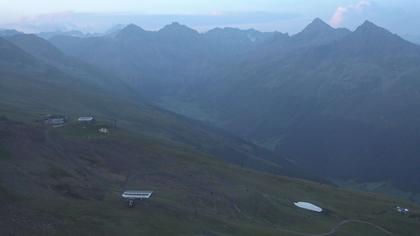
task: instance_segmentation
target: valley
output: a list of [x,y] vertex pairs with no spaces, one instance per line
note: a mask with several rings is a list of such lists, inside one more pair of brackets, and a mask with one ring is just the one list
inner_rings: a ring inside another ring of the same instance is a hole
[[[322,178],[330,178],[361,183],[385,181],[396,189],[415,194],[420,191],[418,150],[419,84],[420,47],[379,26],[367,21],[353,31],[341,28],[334,29],[318,17],[302,31],[294,35],[278,33],[269,34],[253,31],[233,30],[229,28],[200,33],[178,23],[171,24],[158,31],[147,31],[133,25],[128,26],[115,36],[82,39],[66,36],[51,38],[51,43],[65,52],[84,61],[117,74],[136,91],[155,104],[176,113],[214,125],[244,139],[271,150],[301,164],[305,173]],[[139,62],[148,58],[147,70],[129,63],[135,61]],[[121,65],[105,60],[113,55],[119,58]],[[244,43],[231,45],[229,39],[234,39]],[[252,42],[247,38],[251,35],[259,40]],[[96,55],[102,55],[103,60],[96,60]]]
[[[20,33],[16,31],[0,31],[0,64],[0,235],[182,235],[205,236],[249,235],[322,236],[368,236],[378,235],[417,236],[420,231],[420,208],[416,201],[420,188],[418,120],[420,47],[368,21],[353,31],[333,28],[318,18],[294,36],[277,32],[268,33],[226,27],[200,32],[175,22],[155,31],[144,30],[133,23],[104,35],[89,35],[50,33],[39,35]],[[153,190],[151,198],[137,203],[130,209],[120,195],[127,190]],[[314,212],[296,207],[295,202],[310,202],[323,210]],[[44,121],[46,117],[63,119],[58,126]],[[79,117],[93,118],[88,123]]]

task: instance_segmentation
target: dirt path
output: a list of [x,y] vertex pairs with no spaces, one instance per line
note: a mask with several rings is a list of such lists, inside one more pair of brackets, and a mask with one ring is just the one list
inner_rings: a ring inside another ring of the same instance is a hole
[[301,236],[330,236],[334,234],[343,226],[347,224],[354,223],[365,224],[373,227],[377,229],[385,234],[389,235],[393,235],[394,234],[384,228],[375,224],[366,221],[358,220],[344,220],[340,222],[335,226],[328,232],[327,233],[315,234],[304,233],[300,232],[287,230],[279,229],[278,230],[282,232],[289,233]]

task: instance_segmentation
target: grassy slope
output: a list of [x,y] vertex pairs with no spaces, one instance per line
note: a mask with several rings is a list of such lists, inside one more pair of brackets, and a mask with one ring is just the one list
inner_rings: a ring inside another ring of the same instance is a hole
[[[88,66],[73,66],[80,62],[59,58],[56,62],[59,66],[53,66],[42,60],[38,60],[36,56],[32,56],[5,40],[1,40],[2,50],[10,56],[17,55],[15,59],[9,61],[5,55],[0,62],[0,73],[3,77],[0,81],[0,114],[17,120],[32,121],[44,114],[54,113],[63,114],[74,120],[77,116],[91,115],[103,120],[118,119],[118,125],[137,133],[145,134],[178,143],[188,145],[196,149],[215,154],[220,158],[234,163],[270,171],[277,173],[288,171],[292,168],[285,168],[288,163],[277,155],[218,130],[210,128],[203,124],[159,109],[146,103],[139,97],[135,95],[117,79],[94,70]],[[40,48],[44,51],[48,42],[43,42]],[[57,54],[57,50],[50,46],[49,50]],[[24,38],[30,41],[33,37]],[[55,58],[50,58],[46,61],[51,61]]]
[[[237,155],[239,150],[227,154],[229,147],[258,153],[251,144],[245,145],[238,140],[220,134],[200,125],[191,126],[191,121],[142,103],[133,101],[131,97],[98,88],[75,77],[34,61],[26,55],[21,55],[16,61],[6,60],[9,64],[0,64],[1,79],[0,84],[0,113],[16,119],[28,122],[44,113],[62,113],[74,118],[80,115],[91,114],[101,119],[117,118],[122,130],[113,131],[110,137],[94,135],[91,129],[71,126],[49,131],[39,127],[1,120],[0,140],[3,156],[0,167],[0,217],[0,234],[107,235],[125,234],[140,235],[200,235],[280,235],[279,228],[308,232],[325,232],[342,219],[353,218],[369,220],[401,235],[414,235],[419,228],[417,221],[397,214],[392,210],[396,202],[373,195],[356,194],[313,183],[265,174],[228,165],[203,152],[220,154],[226,157]],[[155,191],[154,198],[135,209],[126,209],[119,199],[120,192],[129,188],[151,189]],[[312,201],[328,209],[329,214],[319,216],[295,209],[291,204],[295,199]],[[16,55],[16,50],[12,49],[11,55]]]
[[[418,212],[419,208],[410,204],[372,194],[354,193],[311,182],[266,174],[222,163],[204,154],[177,147],[170,143],[136,135],[132,137],[123,130],[114,131],[110,136],[91,136],[90,131],[80,127],[72,127],[73,133],[69,134],[67,128],[47,130],[2,120],[0,127],[3,149],[10,153],[11,158],[1,160],[0,171],[0,201],[9,203],[0,207],[0,216],[5,216],[0,233],[14,233],[64,235],[294,235],[285,233],[279,229],[313,233],[328,232],[335,224],[346,219],[361,219],[377,224],[398,235],[415,235],[420,229],[418,219],[400,215],[393,210],[395,205],[409,206]],[[119,195],[124,189],[150,189],[155,191],[151,200],[143,202],[133,209],[126,208]],[[343,227],[336,235],[382,235],[373,228],[355,224],[350,224]],[[300,200],[313,202],[327,209],[327,213],[319,215],[294,208],[291,202]]]
[[346,181],[334,180],[330,179],[331,182],[338,186],[354,191],[363,191],[380,193],[412,201],[418,204],[420,203],[420,194],[418,193],[405,192],[397,188],[386,182],[378,182],[364,183],[360,183],[356,181]]

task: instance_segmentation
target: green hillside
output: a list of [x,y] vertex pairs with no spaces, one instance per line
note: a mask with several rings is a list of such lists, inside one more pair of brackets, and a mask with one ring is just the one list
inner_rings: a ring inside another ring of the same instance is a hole
[[[350,192],[316,183],[258,172],[226,164],[202,153],[184,150],[169,143],[140,136],[132,137],[122,130],[114,131],[109,136],[87,137],[68,134],[68,127],[49,129],[19,123],[4,119],[0,123],[0,138],[3,152],[9,157],[0,159],[0,210],[1,221],[0,234],[25,235],[251,235],[302,235],[328,232],[344,220],[357,220],[369,222],[369,224],[352,222],[337,228],[335,235],[389,235],[378,228],[389,231],[394,235],[416,236],[420,229],[418,214],[420,208],[409,203],[386,198],[379,195]],[[145,189],[155,191],[151,199],[140,203],[134,208],[128,208],[120,198],[121,192],[127,189]],[[310,201],[325,209],[325,213],[311,213],[293,206],[293,201]],[[412,209],[411,215],[402,215],[394,209],[397,204]],[[74,125],[73,129],[83,134],[85,128]]]
[[[292,164],[278,155],[222,131],[158,108],[145,102],[140,96],[136,95],[118,79],[95,70],[85,64],[60,56],[53,56],[57,54],[61,55],[54,47],[44,40],[35,37],[28,37],[23,40],[19,40],[18,45],[24,44],[23,48],[31,47],[40,48],[46,51],[50,51],[48,60],[39,57],[39,50],[24,50],[5,40],[0,40],[1,51],[3,52],[4,60],[0,60],[0,73],[3,77],[0,81],[0,114],[13,119],[28,122],[33,122],[47,114],[62,114],[73,120],[80,116],[93,116],[98,119],[110,121],[116,120],[118,126],[124,128],[130,132],[167,140],[191,148],[214,154],[220,159],[230,162],[275,173],[282,173],[297,174]],[[58,58],[54,64],[47,63],[56,57]],[[40,46],[34,47],[42,41]],[[74,65],[85,65],[80,67]]]
[[[300,170],[299,163],[292,162],[281,156],[220,130],[151,105],[112,75],[99,72],[90,66],[63,56],[47,42],[33,36],[21,36],[8,40],[0,39],[0,235],[189,235],[193,236],[262,235],[332,235],[347,236],[396,235],[417,236],[420,229],[419,217],[420,207],[413,204],[379,195],[347,191],[327,185],[283,176],[311,177]],[[122,191],[131,190],[154,190],[151,199],[138,203],[135,208],[128,208],[121,198]],[[47,126],[38,120],[47,114],[59,114],[67,117],[66,125],[59,127]],[[323,208],[323,213],[314,213],[294,207],[293,202],[309,201]],[[97,123],[83,124],[77,122],[78,116],[95,116]],[[409,207],[410,213],[406,215],[397,212],[395,206]],[[110,134],[101,134],[97,131],[102,127],[110,128]]]
[[209,122],[240,137],[271,149],[296,161],[305,172],[317,176],[362,183],[371,182],[386,182],[395,188],[414,196],[420,193],[420,172],[418,168],[420,109],[419,89],[420,47],[407,41],[395,34],[368,21],[353,31],[332,27],[320,19],[316,19],[303,30],[293,35],[278,33],[266,34],[255,31],[217,29],[201,34],[182,25],[172,24],[159,31],[146,31],[135,25],[130,25],[112,35],[83,38],[61,36],[49,40],[65,53],[114,73],[139,93],[164,108],[189,117]]

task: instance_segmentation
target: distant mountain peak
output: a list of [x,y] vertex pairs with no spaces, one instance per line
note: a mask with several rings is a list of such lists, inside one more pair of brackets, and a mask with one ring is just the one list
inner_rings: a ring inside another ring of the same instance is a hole
[[387,35],[391,36],[395,36],[395,35],[386,29],[379,26],[367,20],[355,30],[355,34],[374,34],[378,35],[379,34],[384,36]]
[[167,25],[163,27],[160,31],[167,29],[173,29],[184,28],[188,28],[187,26],[183,25],[178,22],[172,22],[172,23]]
[[312,21],[312,24],[321,24],[325,25],[328,24],[324,22],[321,18],[318,17],[316,18]]
[[198,32],[193,29],[192,29],[185,25],[181,24],[177,22],[172,22],[171,24],[167,25],[160,30],[159,32],[166,32],[183,33],[198,34]]
[[145,31],[140,27],[134,24],[130,24],[126,26],[118,33],[119,36],[124,35],[132,36],[140,33],[144,33]]
[[365,22],[356,29],[356,31],[361,30],[375,30],[388,31],[383,28],[379,26],[378,26],[370,21],[366,20]]
[[344,37],[351,32],[346,29],[335,29],[329,25],[319,18],[315,18],[303,31],[293,36],[292,36],[295,44],[304,45],[318,45],[334,41]]
[[182,27],[183,25],[178,22],[174,21],[176,22],[172,22],[172,23],[168,25],[171,26],[176,27],[174,26],[178,27]]
[[315,18],[303,31],[304,32],[314,32],[329,31],[334,30],[332,27],[325,22],[319,18]]
[[364,20],[366,21],[361,25],[364,26],[373,26],[377,27],[374,23],[368,20]]
[[140,27],[134,24],[129,24],[123,28],[118,32],[113,35],[114,34],[109,34],[112,36],[121,39],[129,39],[138,38],[139,36],[143,36],[146,31]]
[[15,30],[7,29],[0,29],[0,37],[9,36],[17,35],[24,34],[20,32]]
[[140,27],[135,24],[131,23],[132,24],[129,24],[121,30],[133,32],[135,31],[144,32],[144,30]]

